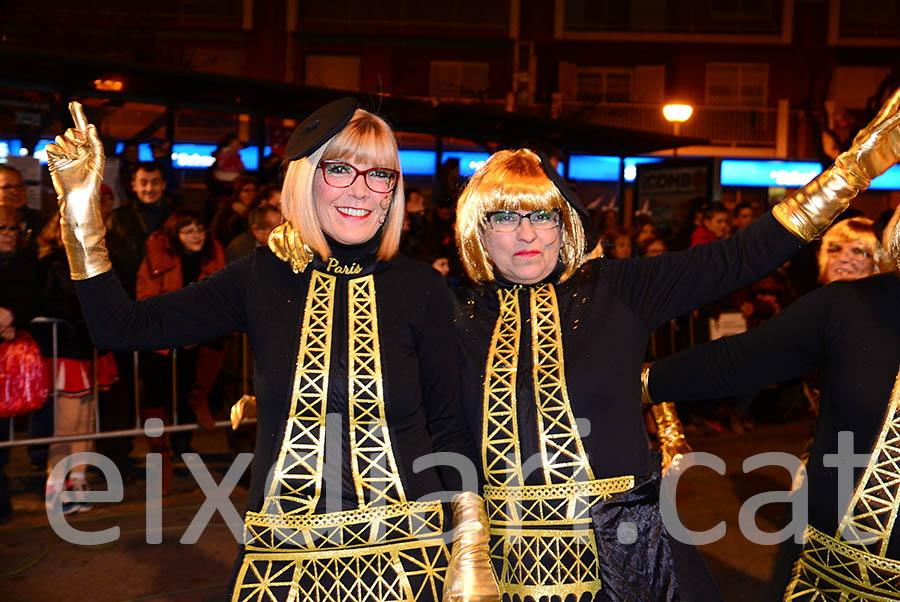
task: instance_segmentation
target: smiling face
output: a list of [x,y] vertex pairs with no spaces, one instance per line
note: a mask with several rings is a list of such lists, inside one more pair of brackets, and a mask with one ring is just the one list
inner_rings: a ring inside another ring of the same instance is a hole
[[[550,229],[535,229],[529,219],[522,219],[517,228],[510,232],[500,232],[487,225],[482,233],[482,242],[494,268],[499,274],[509,281],[520,284],[532,284],[542,281],[553,271],[558,263],[562,237],[558,226]],[[526,211],[516,211],[520,215],[526,215]]]
[[179,241],[187,253],[195,253],[201,251],[205,242],[206,234],[204,226],[196,222],[192,222],[179,229],[178,234]]
[[147,170],[140,167],[135,173],[132,179],[132,187],[137,197],[141,203],[149,205],[154,204],[160,201],[165,190],[165,182],[161,170]]
[[16,209],[22,208],[25,204],[27,200],[26,189],[21,175],[17,171],[3,169],[5,170],[0,170],[0,205],[6,205]]
[[873,275],[875,271],[875,264],[873,254],[865,243],[861,239],[852,241],[834,241],[822,244],[827,244],[825,249],[827,260],[823,281],[827,284],[836,281],[853,281]]
[[[329,184],[325,179],[323,169],[316,169],[313,191],[313,203],[317,219],[323,232],[339,243],[350,245],[361,244],[368,241],[377,233],[387,214],[393,193],[376,193],[369,189],[363,176],[356,177],[350,187],[340,188]],[[377,166],[368,163],[356,162],[351,158],[341,159],[362,172]]]

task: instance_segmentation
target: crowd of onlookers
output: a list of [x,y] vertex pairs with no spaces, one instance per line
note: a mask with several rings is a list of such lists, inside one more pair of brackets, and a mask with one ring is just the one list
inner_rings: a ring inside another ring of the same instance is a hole
[[[205,277],[265,244],[271,231],[281,223],[278,159],[271,156],[259,171],[249,173],[240,160],[240,140],[228,135],[219,144],[214,165],[206,172],[206,193],[202,204],[185,205],[176,174],[165,152],[157,152],[153,162],[139,162],[137,142],[126,143],[119,157],[119,191],[103,185],[101,203],[112,267],[127,290],[137,300],[175,290]],[[133,355],[97,351],[91,346],[61,243],[58,213],[47,219],[26,205],[25,185],[19,171],[0,163],[0,350],[41,353],[51,374],[45,376],[58,395],[55,421],[52,403],[27,415],[29,437],[92,433],[98,410],[103,430],[130,429],[135,423]],[[884,269],[879,230],[886,224],[849,214],[826,234],[819,248],[810,248],[767,278],[653,332],[647,356],[648,362],[704,340],[757,326],[818,284],[864,277]],[[252,364],[239,332],[195,347],[139,354],[138,386],[140,422],[149,418],[172,419],[172,391],[176,390],[178,422],[211,427],[243,393],[252,392]],[[698,199],[690,204],[686,224],[660,224],[647,205],[626,221],[613,204],[595,206],[586,229],[590,243],[585,259],[651,257],[725,238],[753,223],[768,207],[746,202],[726,204]],[[458,161],[446,161],[432,190],[406,187],[406,216],[401,251],[434,266],[453,285],[464,277],[454,241],[455,197],[461,187]],[[795,385],[793,398],[785,400],[783,391],[764,391],[757,397],[680,405],[689,433],[752,429],[755,416],[778,411],[778,416],[815,411],[815,376]],[[52,470],[66,456],[95,447],[88,440],[29,447],[31,463],[48,474],[44,490],[48,501],[66,490],[83,490],[88,487],[83,464]],[[172,454],[190,451],[190,432],[147,439],[152,451],[163,454],[163,492],[171,485]],[[96,445],[126,476],[130,473],[130,438],[99,440]],[[0,525],[12,514],[4,469],[9,452],[0,448]],[[228,435],[236,451],[249,451],[248,433]],[[62,506],[66,513],[89,510],[89,503],[71,502]],[[8,436],[10,417],[0,419],[0,441]],[[99,389],[100,406],[95,405],[95,389]],[[34,322],[36,316],[55,319]]]

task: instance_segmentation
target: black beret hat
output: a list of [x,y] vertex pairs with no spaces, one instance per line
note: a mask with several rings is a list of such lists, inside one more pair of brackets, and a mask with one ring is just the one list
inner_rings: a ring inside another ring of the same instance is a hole
[[539,158],[543,170],[547,176],[557,188],[564,198],[575,211],[584,217],[589,217],[589,213],[580,199],[565,180],[559,174],[552,164],[549,157],[542,151],[535,151]]
[[310,155],[343,129],[348,124],[360,103],[356,98],[345,97],[320,107],[310,115],[294,130],[286,146],[286,161],[293,161]]

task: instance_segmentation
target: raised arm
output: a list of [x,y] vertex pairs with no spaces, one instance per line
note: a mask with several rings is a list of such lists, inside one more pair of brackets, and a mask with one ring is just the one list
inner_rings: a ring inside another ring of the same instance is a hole
[[249,263],[242,262],[219,271],[210,278],[175,292],[139,302],[130,299],[114,274],[105,243],[105,227],[101,216],[99,199],[105,155],[95,127],[88,123],[80,103],[72,102],[69,106],[75,125],[47,147],[48,165],[58,198],[61,217],[61,234],[72,277],[75,281],[85,318],[96,346],[105,349],[157,349],[201,342],[245,327],[242,300],[239,284],[249,271]]
[[651,329],[687,311],[703,305],[762,278],[776,269],[794,254],[803,243],[811,241],[848,207],[851,200],[869,186],[870,181],[896,163],[900,157],[900,89],[898,89],[868,126],[859,132],[849,150],[838,157],[833,165],[805,186],[777,205],[771,212],[735,236],[680,252],[640,261],[609,262],[607,271],[614,286]]
[[644,379],[645,403],[715,398],[751,392],[761,387],[801,375],[824,364],[834,287],[825,287],[808,294],[765,323],[743,334],[724,338],[687,349],[654,363]]

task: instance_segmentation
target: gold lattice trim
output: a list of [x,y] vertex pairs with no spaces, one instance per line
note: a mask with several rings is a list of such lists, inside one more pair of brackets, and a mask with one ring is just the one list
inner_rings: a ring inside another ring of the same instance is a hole
[[566,596],[573,593],[577,600],[584,593],[596,594],[601,588],[598,557],[594,533],[589,526],[572,529],[543,529],[539,531],[523,531],[517,528],[507,530],[491,527],[491,555],[501,592],[506,595],[524,597],[530,596],[536,599],[546,596]]
[[331,325],[336,278],[313,270],[306,299],[290,410],[281,447],[269,492],[263,505],[263,513],[273,515],[310,514],[314,511],[320,497],[324,458],[325,422],[332,333]]
[[247,550],[277,550],[296,549],[305,550],[365,546],[441,534],[443,530],[443,511],[440,501],[430,502],[414,502],[324,514],[299,516],[282,516],[247,512],[244,523],[244,542]]
[[826,601],[843,602],[886,602],[900,600],[900,562],[870,554],[857,547],[831,537],[808,525],[806,531],[807,541],[793,569],[793,575],[784,596],[784,601],[822,602]]
[[526,526],[551,526],[570,525],[590,522],[589,511],[590,507],[607,499],[614,494],[630,490],[634,487],[634,476],[620,477],[559,485],[530,486],[505,488],[486,486],[483,490],[487,513],[492,527],[519,525]]
[[341,549],[309,552],[271,553],[247,553],[244,557],[232,596],[232,602],[267,602],[278,601],[295,602],[302,600],[313,602],[414,602],[418,598],[439,600],[449,554],[440,536],[429,539],[350,550]]
[[370,275],[349,281],[349,395],[351,465],[359,505],[363,507],[407,502],[393,452],[385,415],[380,346],[378,331],[374,278]]
[[548,283],[531,289],[533,376],[537,409],[539,441],[545,482],[549,484],[593,480],[593,475],[575,421],[568,397],[558,306],[554,287]]
[[483,436],[484,446],[483,456],[484,472],[487,482],[494,485],[508,485],[515,486],[524,484],[517,423],[516,396],[515,392],[520,334],[520,310],[516,291],[501,289],[497,292],[500,300],[500,309],[489,349],[484,384]]
[[847,542],[864,547],[869,553],[885,556],[900,504],[900,411],[900,373],[898,373],[880,434],[875,444],[865,471],[858,484],[845,515],[839,525],[837,536]]

